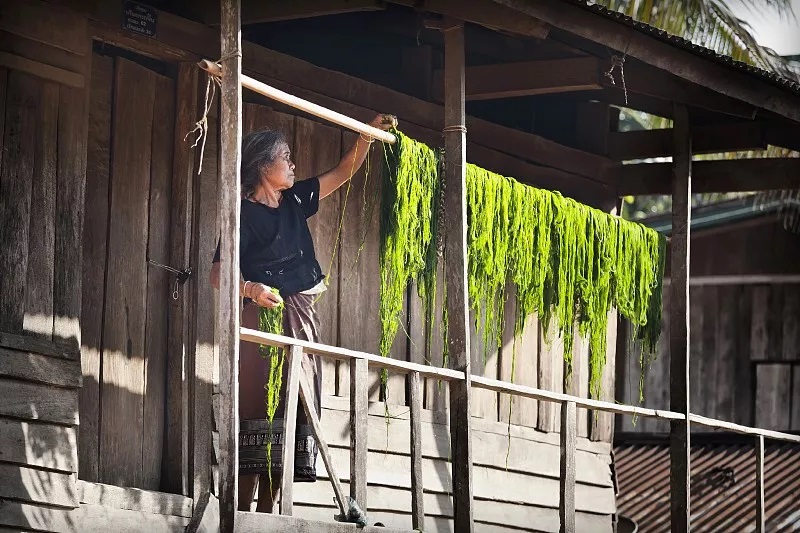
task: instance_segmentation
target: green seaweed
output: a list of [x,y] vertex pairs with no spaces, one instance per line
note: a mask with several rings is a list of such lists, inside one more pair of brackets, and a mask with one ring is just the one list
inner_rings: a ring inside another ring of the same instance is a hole
[[[599,397],[601,377],[606,361],[606,338],[609,313],[612,307],[632,323],[645,351],[653,354],[661,329],[661,300],[666,239],[653,230],[594,209],[554,192],[534,188],[468,163],[466,168],[467,208],[468,297],[478,331],[482,334],[484,357],[500,344],[510,281],[516,294],[515,337],[521,335],[527,316],[537,314],[546,330],[552,322],[564,342],[564,359],[570,372],[575,330],[590,342],[590,392]],[[381,354],[387,356],[397,331],[405,291],[410,281],[416,281],[428,324],[432,324],[435,299],[435,276],[440,247],[438,225],[440,217],[441,171],[437,152],[397,132],[398,144],[386,148],[381,227]]]
[[[268,474],[271,491],[272,489],[272,474],[271,464],[272,440],[271,435],[272,425],[277,408],[280,402],[280,395],[282,384],[283,367],[285,359],[284,350],[275,346],[259,345],[259,352],[262,357],[270,361],[269,377],[265,387],[266,392],[265,397],[266,414],[270,429],[270,437],[267,441],[266,449],[267,453]],[[279,335],[283,334],[283,318],[284,304],[282,303],[274,308],[259,308],[259,327],[260,331]],[[277,295],[278,289],[270,288]]]

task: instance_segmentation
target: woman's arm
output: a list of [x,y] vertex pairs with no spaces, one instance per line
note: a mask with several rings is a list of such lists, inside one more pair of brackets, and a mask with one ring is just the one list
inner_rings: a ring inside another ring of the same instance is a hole
[[[354,175],[357,170],[361,167],[365,160],[371,144],[372,140],[361,134],[360,134],[353,146],[348,150],[337,165],[337,166],[319,176],[320,188],[320,198],[324,198],[332,193],[340,187]],[[395,127],[397,123],[396,116],[380,114],[376,116],[370,124],[372,126],[385,131]]]
[[[278,306],[283,300],[279,295],[274,293],[264,284],[247,281],[240,275],[239,287],[240,295],[251,299],[258,305],[262,307],[273,308]],[[219,290],[220,273],[220,262],[214,262],[210,271],[209,278],[210,283],[215,289]]]

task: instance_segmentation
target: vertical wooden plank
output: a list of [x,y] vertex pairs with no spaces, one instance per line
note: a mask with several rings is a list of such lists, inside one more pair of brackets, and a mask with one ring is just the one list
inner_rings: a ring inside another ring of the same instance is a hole
[[57,84],[50,82],[42,82],[36,129],[35,156],[31,200],[33,207],[30,218],[28,262],[25,309],[23,324],[23,331],[38,337],[51,338],[53,330],[53,292],[55,229],[55,196],[56,192],[59,88]]
[[759,285],[752,288],[752,315],[751,338],[750,352],[752,361],[766,360],[769,356],[768,337],[769,300],[771,289],[770,285]]
[[[706,384],[702,378],[707,359],[704,350],[704,345],[707,329],[705,325],[705,303],[706,291],[712,287],[700,286],[690,287],[689,316],[693,334],[689,340],[690,360],[690,375],[695,379],[690,378],[690,396],[695,399],[693,407],[699,414],[703,414],[701,390]],[[712,314],[716,310],[709,310]],[[709,317],[710,322],[714,317]]]
[[690,525],[690,437],[688,417],[690,408],[689,395],[690,328],[689,323],[689,284],[691,197],[691,141],[689,131],[689,119],[686,107],[674,104],[673,138],[674,142],[672,192],[672,212],[670,309],[670,409],[686,416],[684,421],[670,421],[670,467],[671,527],[673,532],[688,532]]
[[147,69],[122,58],[117,58],[115,75],[112,160],[110,220],[108,246],[108,267],[103,338],[103,381],[101,401],[100,471],[102,482],[121,486],[140,487],[143,481],[144,372],[146,308],[148,220],[148,200],[150,184],[151,145],[155,91],[155,74]]
[[560,437],[560,498],[559,503],[560,533],[575,533],[575,503],[576,481],[576,452],[577,432],[576,423],[577,411],[575,402],[567,401],[562,405],[561,414]]
[[[382,148],[373,144],[366,165],[355,174],[350,183],[350,191],[344,211],[340,249],[339,312],[345,315],[344,319],[339,321],[339,342],[342,347],[374,353],[378,352],[380,336],[379,296],[380,274],[378,267],[380,248],[379,235],[380,193]],[[345,396],[350,393],[351,370],[348,363],[340,361],[337,365],[337,394]],[[345,132],[342,137],[342,148],[345,152],[359,136]],[[338,218],[328,223],[339,224]]]
[[221,444],[220,448],[221,465],[220,530],[226,533],[234,531],[236,507],[238,500],[238,456],[239,408],[238,385],[240,309],[239,281],[240,277],[239,257],[240,209],[241,204],[240,177],[242,130],[241,45],[241,0],[221,0],[221,56],[227,59],[222,61],[222,69],[220,141],[220,234],[226,236],[220,244],[220,286],[217,318],[219,335],[220,395],[221,401],[220,426]]
[[718,290],[717,328],[716,373],[717,379],[703,381],[716,381],[716,395],[714,401],[715,410],[714,414],[719,419],[733,422],[735,418],[734,401],[736,393],[737,333],[739,325],[739,298],[741,294],[741,288],[737,286],[720,286]]
[[280,502],[280,514],[289,516],[293,515],[293,494],[294,464],[296,425],[296,420],[298,405],[299,383],[302,361],[304,354],[301,346],[291,346],[287,358],[288,365],[284,420],[288,422],[284,426],[284,437],[282,449],[282,468]]
[[367,498],[368,407],[368,364],[366,360],[360,359],[354,359],[349,362],[350,377],[349,381],[350,387],[349,391],[351,408],[350,419],[350,497],[354,499],[366,513],[368,503]]
[[[440,259],[437,269],[436,290],[436,299],[434,307],[434,317],[433,324],[425,324],[426,340],[425,350],[427,363],[434,366],[449,366],[449,362],[445,360],[445,347],[443,314],[445,309],[444,289],[445,285],[445,271],[444,260]],[[450,401],[450,388],[446,383],[429,378],[426,382],[426,408],[436,411],[444,412],[448,410]]]
[[423,532],[425,518],[423,498],[422,443],[421,415],[422,405],[422,393],[420,376],[418,372],[412,372],[409,377],[410,433],[411,484],[412,506],[412,527]]
[[[539,322],[539,343],[538,378],[539,388],[555,392],[563,392],[563,339],[557,335],[557,330],[554,324],[549,324],[549,331],[545,331],[544,325]],[[537,429],[548,432],[554,432],[558,430],[561,405],[555,402],[539,402]]]
[[766,527],[765,489],[765,443],[763,435],[756,436],[756,448],[755,446],[756,459],[756,533],[766,533]]
[[[616,382],[615,384],[617,357],[617,353],[625,353],[621,350],[618,352],[618,327],[619,323],[617,311],[613,308],[609,313],[607,332],[606,364],[602,371],[600,396],[596,399],[613,402],[615,399]],[[612,442],[614,431],[614,414],[596,410],[591,412],[589,438],[594,441]]]
[[79,478],[86,481],[99,482],[100,383],[102,363],[101,351],[108,234],[111,133],[111,114],[114,62],[112,58],[95,54],[92,58],[87,154],[86,184],[84,202],[86,207],[83,231],[83,244],[81,324],[82,341],[81,352],[81,365],[84,384],[80,390],[79,463]]
[[[417,292],[417,284],[413,281],[409,289],[408,308],[407,312],[408,318],[409,339],[408,356],[409,361],[419,364],[431,364],[427,350],[428,346],[426,335],[426,324],[424,314],[424,306],[422,301]],[[428,407],[426,398],[429,385],[429,380],[425,378],[421,378],[423,408]],[[409,404],[411,400],[409,390]]]
[[[144,352],[145,378],[143,454],[143,479],[142,488],[156,490],[160,487],[165,415],[167,355],[168,311],[174,289],[175,276],[159,268],[150,266],[146,273],[146,312]],[[155,80],[155,99],[153,111],[153,124],[165,124],[152,129],[151,152],[147,258],[166,265],[170,258],[170,212],[172,180],[175,101],[174,96],[175,88],[173,80],[158,75]]]
[[792,368],[791,402],[790,410],[791,414],[790,426],[790,430],[795,431],[800,430],[800,365],[794,365]]
[[445,53],[444,84],[445,116],[445,173],[444,177],[445,193],[443,207],[446,214],[444,231],[445,239],[445,263],[446,305],[448,320],[448,350],[451,368],[465,372],[465,380],[450,383],[450,426],[452,455],[459,459],[452,461],[452,474],[454,530],[461,532],[470,533],[474,530],[472,502],[472,472],[470,402],[471,384],[469,318],[467,292],[466,201],[465,169],[466,163],[464,30],[463,22],[447,21],[448,26],[443,32]]
[[[506,303],[505,308],[505,329],[503,333],[503,344],[500,350],[500,375],[499,379],[527,386],[537,387],[538,352],[538,321],[535,315],[531,314],[527,318],[521,335],[514,337],[514,323],[516,319],[516,305],[515,298],[512,294]],[[536,427],[539,406],[537,400],[511,395],[501,395],[499,399],[499,421],[530,427]]]
[[216,318],[217,300],[223,296],[215,291],[208,282],[212,258],[218,241],[222,236],[219,230],[219,213],[222,208],[219,202],[219,123],[217,106],[213,106],[208,117],[208,132],[201,175],[193,177],[192,208],[194,224],[189,263],[195,272],[189,282],[188,308],[185,312],[189,326],[188,338],[193,342],[188,349],[186,365],[194,370],[192,413],[189,414],[188,392],[184,386],[180,419],[175,420],[175,441],[170,444],[181,463],[170,466],[172,485],[185,492],[189,489],[188,470],[188,441],[190,437],[185,430],[188,417],[192,417],[193,468],[194,482],[191,491],[203,491],[206,483],[210,483],[207,470],[202,467],[202,458],[209,455],[201,449],[209,443],[199,442],[198,438],[204,430],[208,413],[202,402],[214,392],[214,385],[219,383],[219,330]]
[[[470,311],[470,328],[471,368],[472,374],[497,380],[498,372],[497,360],[499,355],[499,347],[496,348],[494,339],[490,339],[484,344],[485,327],[483,323],[480,324],[480,331],[476,329],[474,311]],[[484,389],[472,389],[471,394],[471,416],[492,420],[497,420],[498,412],[498,394],[492,391]]]
[[[53,335],[55,339],[62,339],[73,345],[77,354],[80,347],[80,332],[82,264],[83,207],[86,170],[88,115],[85,111],[88,102],[86,90],[60,85],[58,129],[58,171],[57,184],[53,312],[54,316]],[[87,49],[90,42],[88,37],[86,41]]]
[[784,294],[787,287],[783,285],[774,284],[769,287],[769,297],[767,321],[767,342],[768,350],[767,355],[768,359],[775,361],[783,358],[783,341],[784,309]]
[[791,393],[792,377],[792,368],[790,364],[761,363],[756,366],[755,427],[783,431],[790,429],[790,407],[792,403]]
[[742,286],[738,298],[738,313],[736,342],[735,373],[734,422],[753,426],[754,398],[753,376],[751,359],[751,343],[752,321],[755,317],[753,313],[753,288],[749,286]]
[[702,330],[697,330],[702,336],[702,346],[700,372],[691,381],[699,382],[702,389],[698,391],[692,402],[694,413],[717,419],[716,406],[716,397],[718,385],[718,379],[703,379],[703,376],[718,376],[718,324],[720,313],[718,301],[718,287],[714,286],[703,287],[701,302],[703,317],[703,323]]
[[41,85],[40,80],[17,71],[10,71],[8,77],[2,169],[0,173],[0,241],[4,244],[0,257],[0,271],[4,272],[0,280],[0,330],[13,333],[21,333],[23,326],[28,257],[29,237],[28,233],[31,204],[31,189],[35,160],[37,110]]
[[[341,210],[341,189],[321,200],[317,214],[308,220],[318,262],[326,276],[327,290],[319,295],[315,303],[320,321],[320,334],[322,343],[335,345],[339,343],[338,335],[339,291],[339,277],[337,240]],[[296,150],[293,154],[297,179],[306,179],[317,176],[333,167],[339,162],[341,153],[341,133],[339,129],[323,125],[310,120],[297,117],[296,122],[295,139],[294,143]],[[328,358],[323,358],[322,365],[323,394],[333,396],[336,392],[336,363]]]
[[[8,71],[6,68],[0,67],[0,176],[2,176],[2,167],[5,151],[5,123],[7,111],[7,95]],[[2,201],[2,197],[0,197],[0,201]]]
[[[174,92],[175,104],[174,133],[172,141],[172,178],[170,194],[171,199],[169,216],[171,221],[168,263],[178,268],[186,268],[190,264],[194,170],[194,152],[191,148],[191,142],[183,139],[192,129],[197,118],[198,80],[198,70],[195,63],[178,63]],[[189,398],[186,389],[188,384],[183,375],[187,368],[189,352],[190,292],[187,288],[191,283],[179,285],[179,295],[177,299],[169,298],[167,307],[168,332],[166,374],[166,415],[164,457],[161,484],[162,490],[180,494],[185,493],[181,477],[182,466],[187,463],[182,456],[183,444],[188,438],[188,432],[183,420],[188,421],[187,407],[184,398]],[[209,419],[208,410],[201,407],[201,401],[207,405],[210,399],[195,391],[195,424],[203,424]],[[207,486],[208,478],[201,470],[195,469],[194,476],[196,481]],[[204,454],[196,448],[202,445],[203,438],[195,438],[196,460]],[[209,137],[216,137],[216,123],[209,126]],[[193,266],[196,274],[200,266],[194,262]],[[195,497],[199,497],[196,492],[191,492]],[[203,385],[195,382],[195,387]]]
[[780,288],[783,294],[783,308],[782,317],[783,321],[782,330],[782,352],[781,357],[783,360],[794,361],[800,360],[800,286],[796,285],[787,285]]
[[[574,339],[572,367],[572,376],[568,379],[567,374],[568,370],[565,363],[564,370],[565,381],[564,384],[564,390],[569,394],[579,397],[584,398],[588,397],[589,367],[589,341],[580,335],[578,325],[574,325]],[[588,414],[586,409],[578,408],[576,412],[577,419],[576,423],[577,427],[577,437],[588,437]]]

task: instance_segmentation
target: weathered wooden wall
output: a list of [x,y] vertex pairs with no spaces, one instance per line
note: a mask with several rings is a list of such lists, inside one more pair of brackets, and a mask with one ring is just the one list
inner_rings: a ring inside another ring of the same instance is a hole
[[[794,257],[800,247],[799,236],[784,230],[775,215],[767,215],[745,226],[737,225],[697,234],[692,240],[692,275],[696,281],[690,287],[690,394],[691,412],[705,416],[742,424],[777,430],[800,430],[800,284],[737,284],[711,285],[701,284],[704,276],[737,276],[799,273],[800,267]],[[656,358],[649,365],[644,384],[645,407],[669,409],[669,379],[668,298],[665,290],[663,331]],[[620,381],[619,400],[625,403],[637,403],[640,371],[638,356],[628,352],[618,375]],[[630,417],[625,417],[619,430],[643,433],[668,431],[668,424],[654,419],[639,419],[634,426]]]
[[175,275],[148,264],[148,260],[169,265],[175,81],[127,58],[94,53],[92,62],[88,147],[86,221],[84,234],[83,309],[82,319],[84,384],[81,394],[80,479],[128,487],[160,489],[165,428],[168,312]]
[[86,87],[90,52],[87,19],[38,1],[18,5],[0,4],[0,244],[0,440],[0,525],[15,528],[37,527],[37,517],[44,513],[65,513],[79,504],[75,480],[77,469],[78,397],[81,383],[79,318],[81,309],[81,245],[86,147]]

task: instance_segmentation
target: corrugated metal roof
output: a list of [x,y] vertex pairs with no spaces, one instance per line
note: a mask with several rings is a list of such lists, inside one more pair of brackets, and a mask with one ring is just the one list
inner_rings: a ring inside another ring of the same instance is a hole
[[736,60],[726,55],[720,54],[711,49],[695,44],[688,40],[668,33],[661,29],[638,21],[624,14],[590,2],[586,0],[564,0],[606,17],[625,24],[638,30],[661,40],[689,51],[695,54],[736,69],[757,77],[784,89],[800,94],[800,82],[792,80],[770,71]]
[[[755,531],[755,505],[756,475],[755,444],[737,439],[731,442],[699,443],[691,446],[691,528],[693,532],[744,532]],[[669,475],[669,443],[665,440],[658,442],[635,442],[614,445],[615,467],[619,492],[617,499],[618,513],[635,520],[641,533],[668,533],[670,524]],[[767,531],[800,531],[800,446],[787,443],[767,444],[765,458],[765,492]]]

